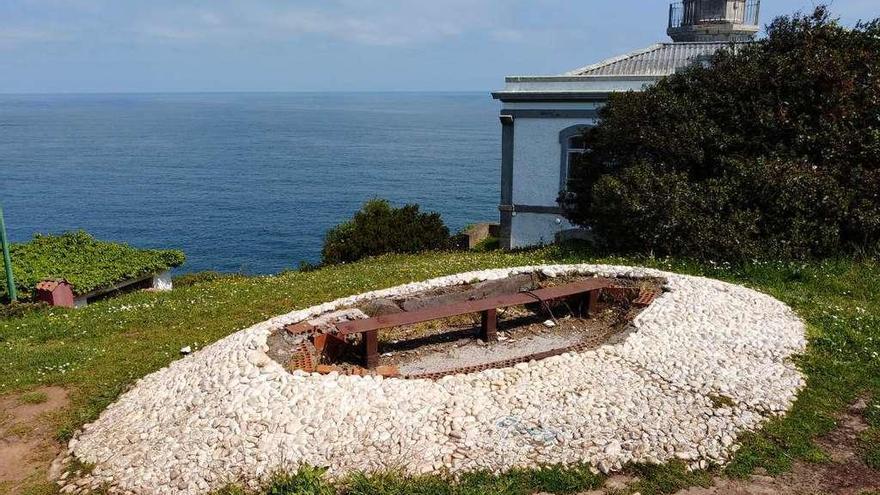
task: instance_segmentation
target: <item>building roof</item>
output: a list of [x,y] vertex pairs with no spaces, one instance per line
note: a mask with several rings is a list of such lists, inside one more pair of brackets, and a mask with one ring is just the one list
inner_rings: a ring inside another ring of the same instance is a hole
[[494,98],[507,102],[535,100],[586,101],[601,101],[607,99],[608,94],[627,91],[639,91],[661,79],[695,63],[704,62],[721,49],[730,48],[734,50],[748,42],[714,42],[676,42],[658,43],[651,46],[562,74],[553,76],[509,76],[505,78],[505,89],[491,93]]
[[679,42],[677,43],[657,43],[646,48],[615,57],[565,73],[563,76],[577,77],[582,76],[635,76],[664,77],[692,64],[707,59],[720,49],[736,45],[729,42]]

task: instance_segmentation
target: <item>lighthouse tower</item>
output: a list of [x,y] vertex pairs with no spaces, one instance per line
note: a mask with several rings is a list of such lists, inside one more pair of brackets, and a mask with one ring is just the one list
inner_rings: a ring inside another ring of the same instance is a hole
[[759,30],[758,24],[760,7],[760,0],[685,0],[670,5],[669,23],[667,34],[676,42],[738,42],[751,40]]

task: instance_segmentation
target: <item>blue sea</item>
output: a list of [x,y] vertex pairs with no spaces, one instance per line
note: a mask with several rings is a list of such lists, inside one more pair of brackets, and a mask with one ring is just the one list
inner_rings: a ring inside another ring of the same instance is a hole
[[371,197],[387,198],[395,204],[418,203],[426,210],[438,211],[453,231],[476,221],[497,221],[500,165],[500,134],[496,104],[487,93],[257,93],[225,94],[0,95],[0,198],[10,236],[15,242],[27,241],[34,233],[54,233],[81,228],[98,237],[148,248],[180,248],[188,255],[184,271],[212,270],[264,274],[297,267],[300,261],[318,262],[325,231],[348,218]]

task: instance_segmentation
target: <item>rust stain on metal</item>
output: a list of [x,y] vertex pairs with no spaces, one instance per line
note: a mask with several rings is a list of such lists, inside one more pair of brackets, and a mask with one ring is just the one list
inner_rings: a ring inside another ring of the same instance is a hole
[[497,309],[528,304],[543,300],[551,300],[572,296],[613,286],[613,280],[606,278],[595,278],[584,281],[541,289],[533,291],[468,301],[415,311],[384,315],[372,318],[338,323],[336,327],[341,335],[357,334],[369,331],[413,324],[471,313],[478,313],[492,309]]
[[[630,305],[635,308],[648,307],[658,295],[654,291],[616,285],[611,278],[593,278],[588,280],[517,293],[431,307],[413,311],[378,316],[373,318],[339,322],[327,329],[321,329],[304,322],[286,326],[285,330],[294,335],[308,335],[315,348],[304,342],[290,361],[289,368],[325,374],[336,372],[342,375],[364,376],[375,375],[408,379],[436,379],[455,374],[465,374],[506,367],[572,352],[581,352],[595,348],[600,339],[594,338],[572,345],[510,359],[436,372],[402,375],[397,367],[379,365],[378,330],[408,325],[472,313],[480,313],[482,317],[478,337],[488,342],[496,341],[497,323],[497,309],[539,302],[542,308],[549,309],[548,303],[566,299],[578,303],[578,311],[583,317],[594,315],[608,303]],[[328,363],[336,361],[345,354],[361,356],[363,366],[340,366]],[[361,333],[360,341],[355,349],[345,336]]]
[[371,369],[379,366],[377,330],[419,323],[471,313],[482,313],[480,336],[486,342],[496,340],[497,309],[523,305],[538,302],[545,306],[548,301],[573,297],[583,297],[582,305],[588,314],[592,314],[598,309],[599,291],[614,285],[613,280],[606,278],[593,278],[588,280],[512,294],[450,304],[413,311],[378,316],[373,318],[336,323],[337,334],[341,336],[356,334],[363,334],[360,353],[365,367]]

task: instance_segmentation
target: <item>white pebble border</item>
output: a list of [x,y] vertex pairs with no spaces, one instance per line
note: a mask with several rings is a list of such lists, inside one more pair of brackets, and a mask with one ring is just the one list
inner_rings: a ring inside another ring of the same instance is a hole
[[[411,473],[460,472],[482,469],[501,471],[516,467],[587,462],[606,472],[632,462],[662,463],[678,457],[693,467],[724,463],[736,448],[736,436],[787,410],[805,381],[789,358],[805,349],[805,326],[785,304],[755,291],[714,280],[630,267],[591,265],[555,265],[469,272],[349,297],[271,319],[223,339],[144,378],[69,441],[69,453],[95,467],[89,479],[70,480],[61,491],[73,492],[84,483],[109,485],[112,491],[145,494],[203,493],[241,479],[255,486],[273,472],[309,465],[328,467],[333,477],[353,471],[401,469]],[[576,274],[667,278],[667,291],[634,320],[635,331],[624,343],[473,374],[449,376],[437,381],[290,373],[265,355],[267,337],[273,329],[368,299],[404,295],[440,287],[498,278],[538,270],[549,276]],[[732,398],[733,407],[713,405],[712,395]]]

